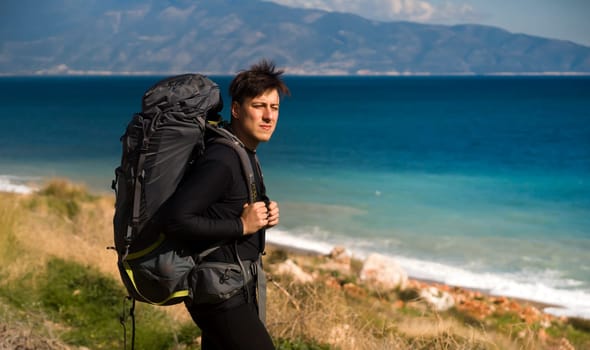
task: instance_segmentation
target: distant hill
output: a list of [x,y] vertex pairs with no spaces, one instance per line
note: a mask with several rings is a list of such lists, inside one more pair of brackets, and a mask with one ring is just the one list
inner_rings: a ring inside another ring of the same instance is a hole
[[2,18],[0,25],[0,74],[15,74],[154,73],[197,71],[212,74],[232,74],[261,57],[269,57],[292,74],[477,74],[590,73],[590,48],[570,42],[512,33],[496,27],[476,25],[429,25],[406,22],[379,22],[348,14],[293,8],[256,0],[226,0],[204,1],[172,0],[90,0],[82,2],[63,0],[6,0],[0,7]]

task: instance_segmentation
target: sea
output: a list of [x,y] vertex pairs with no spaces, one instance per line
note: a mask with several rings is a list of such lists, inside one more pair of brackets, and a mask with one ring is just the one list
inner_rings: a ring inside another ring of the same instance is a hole
[[[374,252],[394,258],[412,277],[480,290],[493,294],[526,299],[552,305],[545,310],[551,314],[590,318],[590,77],[501,76],[423,77],[333,77],[285,76],[292,95],[282,97],[278,128],[271,140],[258,148],[269,197],[280,203],[281,224],[266,233],[269,241],[328,254],[334,246],[343,246],[355,257],[361,259]],[[66,178],[100,194],[114,195],[110,187],[121,153],[120,137],[134,112],[140,111],[142,93],[162,76],[82,76],[74,77],[0,77],[0,191],[33,192],[51,178]],[[222,116],[229,118],[227,91],[231,76],[212,76],[222,89],[226,106]]]

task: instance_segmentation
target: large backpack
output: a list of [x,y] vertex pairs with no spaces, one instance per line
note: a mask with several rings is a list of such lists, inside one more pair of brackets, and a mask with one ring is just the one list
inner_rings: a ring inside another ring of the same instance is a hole
[[[114,242],[118,257],[118,266],[122,281],[133,300],[160,305],[170,305],[184,301],[191,293],[187,280],[189,274],[195,266],[194,258],[177,242],[168,238],[158,229],[157,212],[177,188],[189,164],[202,154],[206,146],[206,131],[214,142],[222,142],[234,148],[240,157],[245,178],[250,189],[255,187],[252,167],[242,143],[233,134],[209,121],[221,121],[219,114],[223,105],[218,85],[205,76],[198,74],[184,74],[161,80],[147,90],[143,96],[141,112],[134,115],[121,139],[122,145],[121,165],[116,168],[112,187],[115,191]],[[200,259],[218,247],[213,247],[199,254]],[[251,193],[249,200],[253,201]]]

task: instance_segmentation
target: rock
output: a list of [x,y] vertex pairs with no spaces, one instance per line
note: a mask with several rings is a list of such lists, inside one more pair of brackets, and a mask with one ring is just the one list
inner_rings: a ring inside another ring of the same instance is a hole
[[565,338],[561,338],[559,346],[559,350],[575,350],[574,346]]
[[519,315],[519,317],[529,325],[534,323],[538,321],[540,321],[542,315],[541,313],[536,307],[532,306],[528,306],[521,308]]
[[347,295],[357,299],[365,299],[367,296],[367,291],[353,283],[348,282],[350,283],[346,283],[342,286]]
[[320,265],[319,268],[323,270],[330,271],[335,271],[345,275],[351,275],[351,257],[344,247],[336,246],[332,250],[327,256],[328,260]]
[[546,329],[539,329],[537,333],[537,337],[542,343],[546,343],[548,338],[548,336],[545,330]]
[[335,278],[331,276],[329,276],[325,278],[324,282],[326,286],[332,289],[337,290],[341,290],[342,288],[342,287],[339,281]]
[[350,255],[344,247],[340,246],[335,246],[329,254],[328,257],[332,260],[336,262],[341,264],[350,265],[351,260],[351,256]]
[[395,301],[393,305],[395,307],[393,308],[399,309],[403,308],[405,306],[405,302],[402,300],[399,299]]
[[314,279],[312,275],[304,271],[294,262],[290,259],[288,259],[283,262],[277,265],[275,272],[280,275],[286,275],[291,276],[294,281],[301,283],[308,283],[313,282]]
[[363,265],[360,275],[360,279],[370,284],[374,287],[382,290],[405,289],[408,282],[408,277],[406,272],[398,265],[394,259],[379,254],[373,253],[368,256]]
[[419,294],[421,298],[429,304],[434,310],[439,311],[445,311],[449,309],[455,305],[454,297],[446,291],[442,291],[435,287],[427,287],[429,288],[422,289]]
[[460,297],[457,306],[458,309],[467,313],[477,319],[482,320],[489,316],[493,313],[493,308],[484,301],[471,298],[464,295]]
[[343,275],[350,275],[351,271],[350,264],[344,264],[334,261],[331,260],[326,262],[319,265],[318,268],[325,271],[334,271],[339,273]]

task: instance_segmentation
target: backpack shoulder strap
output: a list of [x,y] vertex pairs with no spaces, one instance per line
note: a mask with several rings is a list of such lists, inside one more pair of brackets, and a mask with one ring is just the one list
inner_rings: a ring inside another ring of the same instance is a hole
[[[206,129],[214,132],[217,137],[213,138],[212,142],[221,143],[233,148],[236,152],[240,160],[242,171],[248,187],[248,202],[253,204],[257,197],[257,192],[254,171],[248,155],[244,145],[236,136],[224,128],[216,125],[206,124]],[[257,291],[264,286],[264,291],[259,294],[257,299],[257,303],[259,310],[259,316],[262,322],[265,322],[266,284],[265,280],[261,285],[261,280],[264,276],[260,265],[260,270],[257,275]],[[237,261],[241,268],[244,279],[244,286],[247,295],[247,299],[250,300],[250,291],[247,287],[247,272],[238,253],[237,239],[233,246]],[[201,260],[213,251],[219,247],[212,247],[199,254],[198,259]],[[260,166],[257,157],[255,155],[255,162],[261,177]],[[261,242],[265,241],[262,235]],[[261,264],[261,258],[257,261]],[[265,246],[262,243],[261,247]]]
[[215,137],[212,142],[224,144],[234,149],[240,159],[242,171],[248,187],[248,202],[253,203],[256,199],[256,185],[255,181],[254,170],[251,163],[244,145],[237,137],[227,130],[223,128],[214,126],[207,124],[207,130],[213,131],[219,137]]

